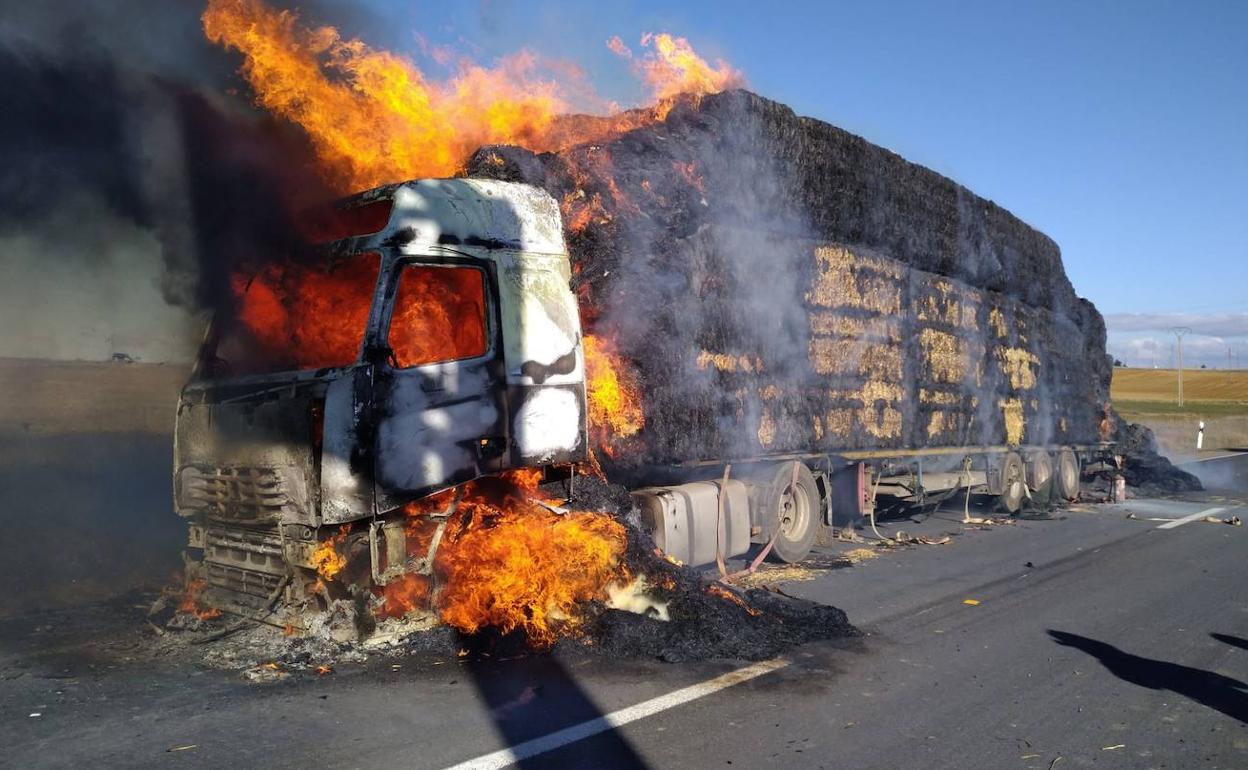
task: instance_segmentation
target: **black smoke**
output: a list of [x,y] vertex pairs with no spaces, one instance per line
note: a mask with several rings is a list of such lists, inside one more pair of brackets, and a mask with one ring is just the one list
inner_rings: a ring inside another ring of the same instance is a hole
[[35,6],[0,11],[0,88],[7,113],[0,126],[0,238],[22,235],[36,250],[80,263],[87,275],[101,258],[100,238],[133,239],[135,250],[158,243],[161,274],[133,279],[157,281],[163,301],[189,310],[215,306],[221,299],[230,264],[285,252],[292,247],[290,212],[330,197],[319,183],[310,149],[300,131],[267,116],[250,105],[234,56],[207,43],[200,28],[198,3],[125,0],[118,2],[90,2],[49,10]]

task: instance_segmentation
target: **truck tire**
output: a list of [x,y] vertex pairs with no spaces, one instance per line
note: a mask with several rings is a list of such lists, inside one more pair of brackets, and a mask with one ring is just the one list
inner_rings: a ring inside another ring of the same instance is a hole
[[1028,453],[1025,457],[1025,465],[1027,484],[1032,494],[1032,499],[1041,504],[1047,503],[1051,495],[1053,484],[1053,461],[1048,452],[1041,450],[1035,450]]
[[790,564],[799,562],[809,554],[819,526],[820,496],[816,481],[804,464],[798,462],[797,483],[793,484],[793,463],[777,464],[768,496],[762,510],[762,520],[780,528],[772,549],[772,555],[776,560]]
[[1068,447],[1064,447],[1058,451],[1054,481],[1054,492],[1061,499],[1069,502],[1077,499],[1080,492],[1080,469],[1078,460],[1073,450]]
[[1026,482],[1024,465],[1020,456],[1016,453],[1010,452],[1005,457],[1000,468],[1001,478],[1001,492],[998,498],[998,505],[1002,510],[1011,514],[1016,514],[1022,507],[1028,493]]

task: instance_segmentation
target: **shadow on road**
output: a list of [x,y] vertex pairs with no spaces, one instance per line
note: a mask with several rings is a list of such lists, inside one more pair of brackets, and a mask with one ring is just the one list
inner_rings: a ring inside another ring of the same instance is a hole
[[1241,649],[1248,650],[1248,640],[1233,635],[1211,632],[1210,635],[1213,639]]
[[1236,679],[1212,672],[1168,662],[1141,657],[1127,653],[1107,643],[1074,634],[1050,629],[1048,633],[1058,644],[1076,648],[1096,658],[1116,677],[1136,685],[1156,690],[1169,690],[1222,713],[1241,722],[1248,722],[1248,685]]
[[[604,718],[604,714],[558,659],[549,655],[524,655],[518,659],[502,660],[481,654],[484,647],[493,647],[493,655],[497,655],[500,648],[466,635],[460,639],[469,654],[464,666],[486,707],[500,736],[512,750],[526,743],[581,723]],[[628,741],[614,729],[609,728],[580,740],[567,742],[561,751],[557,740],[517,751],[516,767],[524,769],[588,767],[644,770],[647,766]]]

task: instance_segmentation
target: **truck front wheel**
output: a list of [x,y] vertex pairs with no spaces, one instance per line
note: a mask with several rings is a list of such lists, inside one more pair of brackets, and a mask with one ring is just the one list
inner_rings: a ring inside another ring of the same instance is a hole
[[[771,487],[771,492],[762,510],[763,522],[771,516],[772,527],[778,527],[772,552],[777,560],[787,563],[797,563],[809,555],[817,530],[820,507],[820,495],[814,477],[801,462],[777,464]],[[797,469],[796,480],[794,484],[794,465]]]

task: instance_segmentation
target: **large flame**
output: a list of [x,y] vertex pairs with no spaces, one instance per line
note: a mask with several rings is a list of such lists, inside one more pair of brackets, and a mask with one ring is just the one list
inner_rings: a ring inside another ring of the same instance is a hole
[[[664,116],[665,109],[620,114],[621,120],[560,120],[571,111],[574,94],[578,103],[605,104],[581,78],[579,68],[564,62],[551,62],[525,50],[503,58],[493,68],[458,60],[455,74],[441,81],[429,77],[410,60],[392,52],[376,50],[357,39],[344,40],[335,27],[306,27],[295,12],[274,10],[259,0],[209,0],[201,20],[207,39],[243,54],[242,72],[253,89],[257,103],[274,114],[300,125],[307,133],[331,182],[345,193],[412,178],[448,176],[457,172],[474,150],[486,144],[516,144],[542,152],[602,138]],[[697,55],[685,38],[646,33],[641,45],[654,48],[641,57],[628,56],[654,98],[662,100],[680,93],[709,93],[742,84],[741,74],[722,61],[713,66]],[[616,51],[627,50],[615,37],[608,44]]]
[[687,39],[665,33],[647,33],[641,37],[642,48],[654,47],[642,57],[636,57],[617,35],[607,42],[610,50],[633,63],[634,70],[641,76],[655,99],[661,101],[682,93],[706,94],[744,85],[743,74],[721,59],[713,66],[696,53]]
[[[237,344],[256,349],[249,351],[259,362],[236,360],[233,351],[224,351],[224,357],[236,364],[236,373],[255,370],[306,369],[347,365],[357,361],[377,281],[380,259],[376,253],[355,254],[330,266],[290,262],[270,264],[249,278],[242,273],[233,275],[232,288],[237,307],[236,317],[248,336]],[[397,365],[404,367],[475,357],[486,352],[485,294],[482,271],[474,268],[409,265],[401,272],[394,312],[387,339]]]
[[574,629],[579,621],[577,605],[590,600],[608,600],[608,586],[627,577],[621,562],[627,541],[623,525],[609,515],[592,512],[557,512],[542,501],[537,485],[542,472],[528,469],[472,481],[459,490],[451,490],[408,505],[408,551],[417,556],[425,554],[435,522],[428,514],[446,510],[456,497],[460,499],[436,553],[433,582],[425,575],[409,575],[381,589],[383,616],[399,616],[418,609],[435,609],[442,621],[469,634],[489,626],[505,633],[520,630],[537,646],[550,645],[559,633]]
[[525,51],[505,59],[494,69],[464,64],[456,76],[441,84],[428,79],[411,61],[390,52],[373,50],[359,40],[344,40],[334,27],[302,27],[295,12],[273,10],[258,0],[210,0],[202,18],[208,39],[244,53],[243,73],[249,81],[261,106],[304,127],[331,179],[345,190],[358,190],[401,179],[452,175],[475,148],[488,143],[525,143],[538,138],[567,107],[556,85],[536,78],[537,58]]
[[263,363],[246,368],[268,370],[285,368],[304,369],[346,365],[355,361],[359,352],[380,267],[380,257],[376,254],[357,254],[332,267],[285,263],[270,264],[251,277],[239,272],[232,277],[232,289],[237,307],[237,317],[250,336],[250,341]]
[[638,383],[634,372],[609,339],[601,336],[587,335],[583,339],[586,367],[586,384],[590,430],[595,443],[610,456],[614,456],[628,438],[635,436],[644,426],[644,416]]

